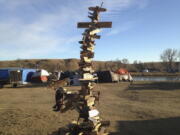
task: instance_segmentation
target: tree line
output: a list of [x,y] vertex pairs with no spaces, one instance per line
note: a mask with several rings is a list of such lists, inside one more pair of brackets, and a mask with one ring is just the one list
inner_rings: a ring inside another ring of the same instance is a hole
[[[173,63],[177,63],[175,62],[180,61],[180,51],[176,50],[178,49],[173,49],[169,48],[165,50],[164,50],[162,54],[161,53],[160,57],[163,62],[165,67],[166,67],[166,71],[172,72],[176,70],[175,68],[175,64]],[[180,66],[179,64],[178,66]]]
[[[180,70],[180,61],[179,63],[180,57],[180,52],[176,49],[169,49],[171,48],[164,50],[160,55],[161,62],[143,62],[135,60],[133,63],[129,63],[129,60],[125,58],[121,59],[122,60],[118,59],[109,61],[94,61],[93,64],[94,69],[97,71],[109,70],[114,71],[118,70],[120,68],[125,68],[131,72],[140,72],[144,70],[144,69],[148,69],[149,71],[156,72],[179,72]],[[79,64],[79,60],[77,59],[34,59],[24,60],[18,59],[14,61],[0,61],[0,68],[15,67],[34,68],[45,69],[51,72],[56,71],[77,71],[79,67],[78,62]]]

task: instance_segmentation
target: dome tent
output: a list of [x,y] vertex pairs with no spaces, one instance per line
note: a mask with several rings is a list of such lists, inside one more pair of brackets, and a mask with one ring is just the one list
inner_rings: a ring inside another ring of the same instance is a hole
[[128,70],[123,68],[121,68],[117,70],[116,73],[121,74],[119,75],[129,74]]
[[32,81],[37,83],[46,82],[48,81],[48,77],[49,75],[48,71],[47,71],[43,69],[39,69],[41,70],[37,70],[32,76]]

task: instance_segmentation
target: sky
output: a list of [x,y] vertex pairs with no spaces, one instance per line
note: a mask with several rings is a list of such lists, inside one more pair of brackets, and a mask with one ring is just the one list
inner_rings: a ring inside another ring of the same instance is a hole
[[166,48],[171,48],[180,50],[180,0],[0,0],[0,60],[32,59],[54,59],[75,58],[79,58],[80,46],[79,42],[82,38],[82,33],[85,29],[77,29],[77,22],[89,21],[88,16],[88,7],[99,5],[104,2],[103,8],[107,8],[107,12],[101,13],[101,21],[112,21],[114,27],[106,29],[102,29],[101,35],[101,39],[96,41],[95,56],[94,60],[114,60],[126,58],[131,62],[135,60],[145,62],[153,62],[160,61],[160,55]]

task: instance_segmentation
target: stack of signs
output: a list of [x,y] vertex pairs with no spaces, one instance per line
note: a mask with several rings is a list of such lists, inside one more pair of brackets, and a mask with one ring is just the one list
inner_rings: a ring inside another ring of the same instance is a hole
[[94,71],[92,65],[92,60],[94,56],[95,39],[100,39],[100,36],[96,34],[100,32],[100,28],[107,28],[111,27],[112,23],[110,22],[98,22],[99,20],[99,13],[102,12],[106,11],[106,9],[97,6],[95,7],[91,7],[89,8],[90,12],[88,13],[91,15],[87,16],[91,19],[91,22],[79,23],[78,24],[78,28],[87,28],[83,34],[82,33],[83,37],[81,42],[80,40],[79,42],[82,46],[81,47],[82,51],[80,53],[80,57],[81,59],[79,64],[80,68],[81,78],[80,80],[81,84],[81,89],[80,94],[81,100],[80,98],[81,103],[78,103],[78,107],[76,108],[80,114],[79,113],[79,117],[83,119],[82,123],[78,124],[81,125],[87,125],[85,126],[89,128],[87,129],[83,129],[85,128],[79,126],[81,130],[79,134],[85,135],[83,134],[90,135],[92,134],[97,135],[103,135],[107,134],[103,129],[103,133],[102,131],[102,124],[99,116],[99,112],[96,108],[95,105],[96,95],[94,95],[93,88],[93,83],[96,79],[98,79],[93,76]]
[[[76,94],[76,99],[77,100],[72,103],[73,107],[74,108],[78,111],[79,115],[78,121],[75,124],[74,122],[72,127],[70,127],[68,133],[65,135],[106,135],[108,134],[105,129],[107,129],[104,127],[109,125],[110,124],[105,124],[105,122],[101,121],[100,117],[99,116],[99,111],[96,109],[95,104],[95,100],[99,101],[99,96],[100,92],[96,93],[98,91],[94,91],[94,87],[93,84],[94,82],[97,78],[93,76],[94,71],[92,65],[92,61],[94,57],[95,38],[96,39],[100,39],[100,36],[96,34],[100,32],[100,28],[111,28],[112,24],[112,22],[98,22],[99,20],[99,13],[102,12],[106,11],[106,9],[97,6],[95,7],[91,7],[89,8],[90,12],[88,13],[91,15],[87,16],[91,19],[91,22],[82,22],[78,23],[78,28],[87,28],[83,34],[83,40],[78,42],[82,45],[81,47],[82,51],[80,53],[80,58],[79,68],[81,75],[81,79],[79,79],[81,84],[81,89],[77,95]],[[68,97],[68,96],[64,99],[71,100],[73,100]]]

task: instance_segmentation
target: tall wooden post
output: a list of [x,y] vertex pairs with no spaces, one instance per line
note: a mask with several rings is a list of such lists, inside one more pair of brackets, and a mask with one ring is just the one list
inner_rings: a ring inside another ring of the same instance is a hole
[[94,88],[93,84],[96,79],[98,79],[93,76],[94,71],[92,66],[92,62],[94,55],[95,39],[100,39],[100,36],[96,34],[100,32],[100,28],[111,28],[112,24],[112,22],[99,22],[99,14],[100,12],[104,12],[107,10],[104,8],[102,8],[98,6],[94,7],[89,7],[90,12],[88,17],[91,19],[91,22],[79,22],[78,24],[78,28],[86,28],[83,34],[82,33],[83,37],[81,42],[80,40],[79,42],[82,46],[81,47],[82,51],[80,53],[80,61],[79,65],[81,76],[80,83],[81,81],[81,89],[79,94],[80,100],[79,98],[78,104],[76,108],[79,113],[79,128],[78,126],[79,131],[78,135],[103,135],[107,134],[104,127],[103,128],[103,123],[99,115],[99,112],[95,106],[95,103],[97,96],[95,93],[97,93],[94,89]]
[[[58,105],[62,113],[70,109],[75,108],[79,114],[79,118],[78,118],[77,122],[70,124],[67,130],[66,132],[65,130],[65,135],[107,135],[106,129],[105,127],[110,124],[109,123],[109,122],[102,121],[102,120],[99,115],[99,112],[96,107],[95,104],[98,99],[100,94],[98,91],[94,90],[94,82],[97,78],[93,76],[94,70],[93,71],[92,61],[94,57],[95,38],[96,39],[100,39],[100,35],[96,34],[100,32],[100,28],[111,28],[112,26],[112,22],[99,22],[99,14],[100,12],[104,12],[107,10],[104,8],[102,8],[98,6],[94,7],[89,7],[90,12],[88,17],[91,19],[91,22],[79,22],[78,24],[78,28],[86,28],[83,34],[82,33],[83,37],[82,40],[78,42],[81,44],[80,61],[79,65],[79,69],[81,76],[80,83],[81,81],[81,89],[78,93],[74,93],[66,90],[65,88],[61,87],[59,87],[56,91],[56,96],[58,97],[56,105],[57,107]],[[63,133],[60,133],[60,135],[63,135],[64,131]]]

